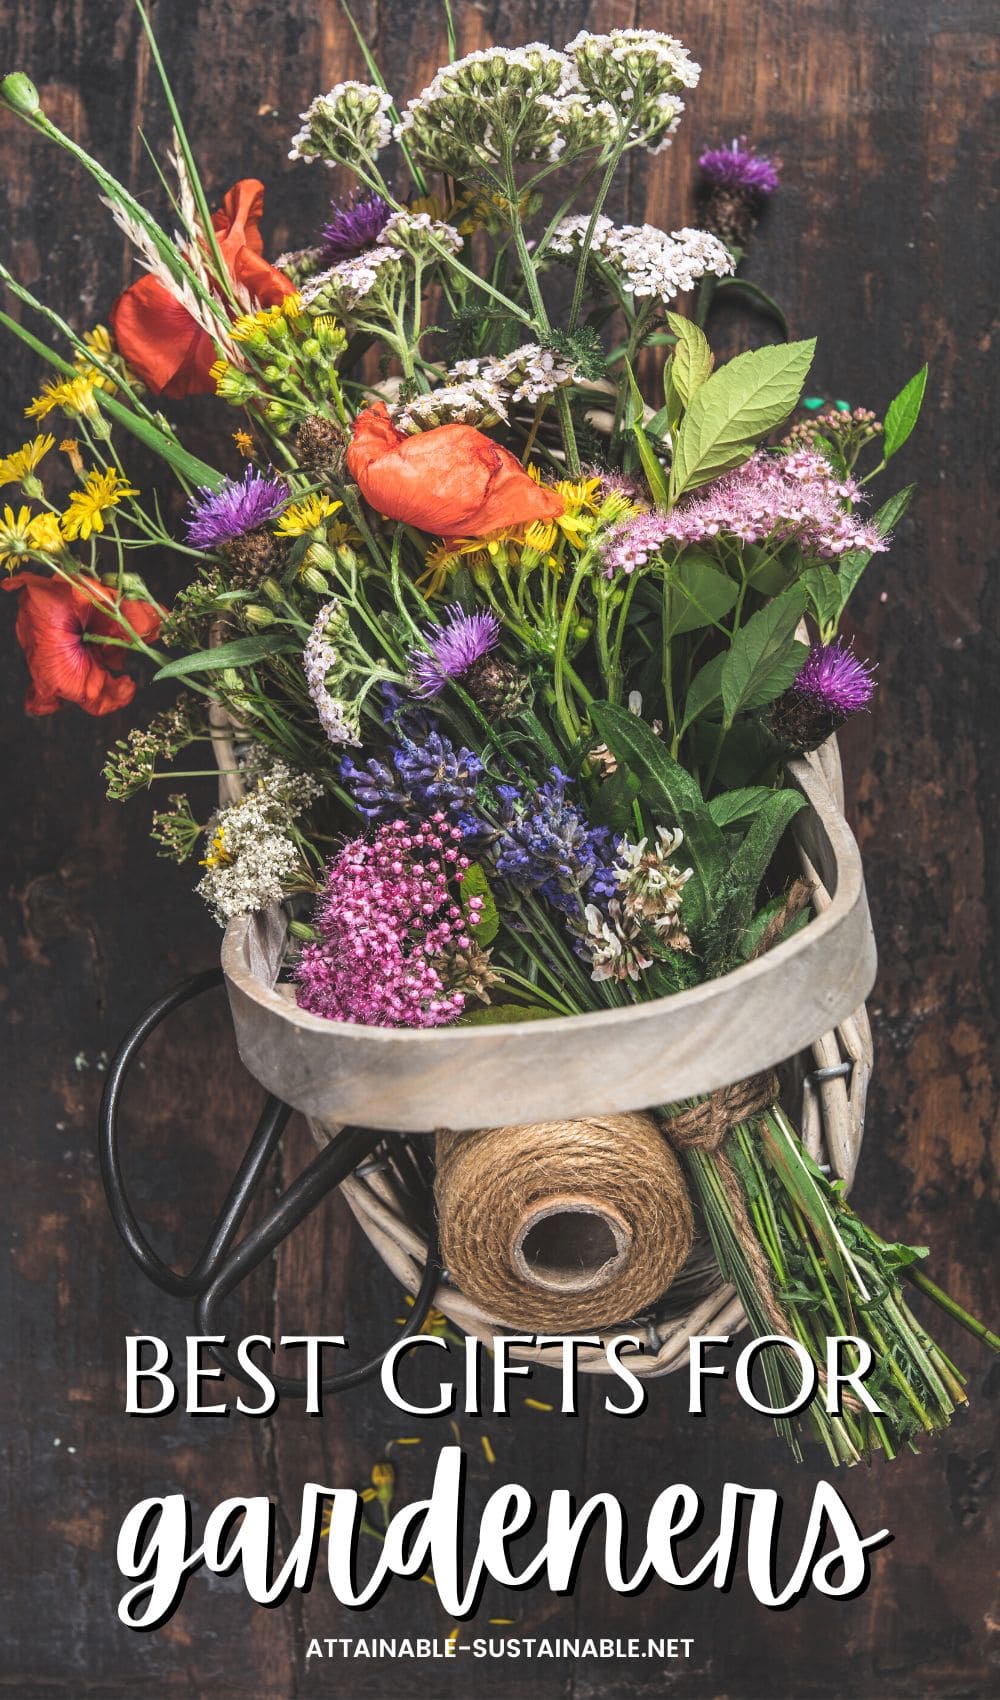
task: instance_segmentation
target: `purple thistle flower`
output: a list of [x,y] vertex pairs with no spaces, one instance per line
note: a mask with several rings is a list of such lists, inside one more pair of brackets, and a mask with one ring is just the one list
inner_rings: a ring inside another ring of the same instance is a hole
[[188,542],[196,548],[213,550],[254,530],[274,518],[288,501],[289,491],[284,481],[272,474],[259,472],[251,466],[247,468],[241,481],[226,477],[218,488],[202,487],[198,496],[191,499],[191,514],[186,521]]
[[747,146],[745,137],[728,146],[705,150],[699,158],[699,165],[704,175],[713,186],[736,191],[747,191],[762,197],[768,196],[778,189],[780,180],[776,163],[767,157],[756,153],[755,148]]
[[499,639],[499,621],[492,612],[467,615],[457,603],[446,609],[447,620],[444,625],[425,634],[430,649],[411,653],[410,666],[414,682],[414,696],[425,699],[439,694],[451,679],[459,679],[479,660],[496,647]]
[[354,257],[376,244],[391,214],[391,207],[377,192],[371,191],[362,195],[354,194],[343,204],[331,203],[331,219],[321,230],[325,261],[333,263]]
[[797,696],[806,698],[811,705],[840,720],[867,707],[874,693],[875,685],[869,666],[859,660],[838,640],[828,645],[814,644],[807,659],[791,688]]

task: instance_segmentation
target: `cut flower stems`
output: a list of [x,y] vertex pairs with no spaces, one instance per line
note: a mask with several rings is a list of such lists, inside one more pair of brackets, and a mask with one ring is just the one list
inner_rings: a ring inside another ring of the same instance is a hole
[[[841,621],[862,575],[889,547],[914,491],[871,492],[918,423],[926,366],[883,409],[802,397],[816,344],[788,338],[782,310],[743,274],[757,221],[780,195],[779,164],[743,139],[704,150],[699,223],[668,231],[614,222],[605,209],[624,161],[666,151],[701,72],[684,45],[662,31],[634,29],[458,55],[450,7],[441,16],[450,57],[423,91],[390,91],[359,35],[368,81],[346,78],[305,105],[289,158],[332,173],[330,214],[283,256],[263,253],[264,185],[249,174],[212,207],[143,6],[137,5],[172,123],[172,146],[157,166],[163,218],[51,119],[29,75],[15,71],[0,84],[2,103],[77,163],[134,249],[139,275],[94,327],[74,328],[0,266],[13,306],[0,320],[46,367],[25,410],[32,435],[0,460],[0,554],[28,672],[27,712],[112,714],[132,704],[143,672],[152,707],[108,752],[108,794],[119,801],[167,784],[151,826],[163,854],[197,862],[196,886],[222,924],[284,902],[290,914],[288,972],[301,1008],[338,1022],[428,1028],[551,1019],[667,998],[739,968],[808,923],[808,890],[789,890],[787,838],[804,800],[785,772],[891,684],[844,637]],[[735,1288],[754,1334],[787,1336],[823,1371],[827,1338],[850,1335],[872,1352],[876,1413],[856,1398],[775,1421],[796,1454],[806,1431],[840,1464],[916,1446],[964,1403],[963,1379],[909,1308],[907,1282],[995,1350],[999,1342],[921,1272],[922,1253],[874,1235],[805,1150],[774,1089],[734,1122],[682,1145],[682,1161],[723,1275]],[[733,288],[761,311],[752,347],[720,363],[710,341],[712,300]],[[219,430],[212,465],[189,453],[169,417],[172,397],[213,396]],[[761,1372],[775,1408],[794,1402],[799,1360],[779,1343],[762,1349]],[[136,444],[160,458],[165,487],[144,490],[129,467]],[[219,767],[243,794],[220,808],[209,796]],[[692,1106],[666,1106],[666,1127],[690,1117]],[[156,595],[144,575],[149,557],[161,567]]]

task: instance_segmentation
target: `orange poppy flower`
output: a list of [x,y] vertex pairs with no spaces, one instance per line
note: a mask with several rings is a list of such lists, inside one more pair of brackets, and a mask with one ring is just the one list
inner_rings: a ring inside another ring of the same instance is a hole
[[[21,592],[15,631],[28,663],[33,681],[25,699],[26,712],[37,716],[55,713],[64,701],[76,704],[90,714],[100,717],[128,704],[135,695],[135,681],[121,674],[127,649],[85,642],[84,633],[124,639],[130,636],[113,611],[103,612],[94,598],[114,609],[114,593],[95,579],[83,579],[75,583],[22,571],[3,582],[3,590]],[[146,602],[123,600],[120,609],[135,632],[146,640],[154,639],[159,631],[160,611]]]
[[[110,310],[110,320],[119,352],[153,393],[177,397],[214,391],[210,368],[218,356],[212,340],[168,290],[154,277],[146,274],[122,294]],[[212,221],[224,261],[234,282],[246,289],[259,306],[273,306],[295,290],[291,281],[262,258],[263,243],[259,230],[265,187],[256,179],[241,180],[229,191]]]
[[524,470],[515,456],[473,427],[459,423],[446,424],[409,437],[397,431],[384,403],[379,401],[356,417],[347,466],[369,504],[383,515],[444,538],[479,537],[538,520],[550,520],[564,512],[563,498],[555,491],[539,486]]

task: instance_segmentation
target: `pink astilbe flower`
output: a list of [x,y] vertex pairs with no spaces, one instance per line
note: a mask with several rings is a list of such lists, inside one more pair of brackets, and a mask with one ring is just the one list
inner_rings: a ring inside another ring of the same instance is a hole
[[748,462],[685,499],[668,514],[640,514],[612,529],[601,550],[608,575],[633,571],[668,542],[680,546],[711,543],[717,537],[730,537],[741,543],[776,545],[795,540],[805,556],[820,560],[834,560],[851,551],[883,552],[889,544],[872,522],[860,519],[855,511],[860,498],[859,486],[851,477],[839,477],[824,455],[806,448],[785,455],[759,449]]
[[448,960],[473,948],[469,931],[484,900],[471,897],[468,918],[457,901],[457,889],[470,860],[460,852],[461,831],[440,812],[416,826],[399,819],[381,824],[370,839],[352,839],[330,863],[314,922],[321,937],[303,948],[296,970],[299,1007],[329,1019],[386,1027],[434,1027],[454,1022],[464,1009],[465,995],[447,983]]

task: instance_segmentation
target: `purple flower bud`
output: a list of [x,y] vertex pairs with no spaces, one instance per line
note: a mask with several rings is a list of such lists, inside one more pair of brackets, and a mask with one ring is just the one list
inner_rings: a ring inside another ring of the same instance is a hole
[[438,695],[451,679],[460,679],[479,660],[496,647],[499,639],[499,620],[490,612],[468,615],[456,604],[447,609],[447,620],[441,627],[425,633],[428,650],[412,652],[410,666],[414,681],[414,694],[422,699]]
[[212,550],[245,535],[273,519],[288,501],[289,491],[284,481],[272,474],[262,473],[248,466],[241,481],[226,477],[216,490],[204,486],[190,504],[191,512],[186,522],[188,543],[197,548]]
[[378,193],[371,191],[362,195],[354,194],[345,204],[331,203],[331,218],[321,231],[325,262],[330,264],[354,257],[376,244],[391,214],[391,207]]
[[792,686],[793,692],[833,716],[843,719],[867,707],[874,693],[875,685],[869,666],[856,658],[852,651],[838,640],[828,645],[815,644]]
[[745,137],[728,146],[705,150],[700,157],[699,165],[706,179],[714,186],[736,191],[747,191],[762,197],[768,196],[778,189],[780,181],[777,163],[765,156],[757,154],[753,146],[747,146]]

